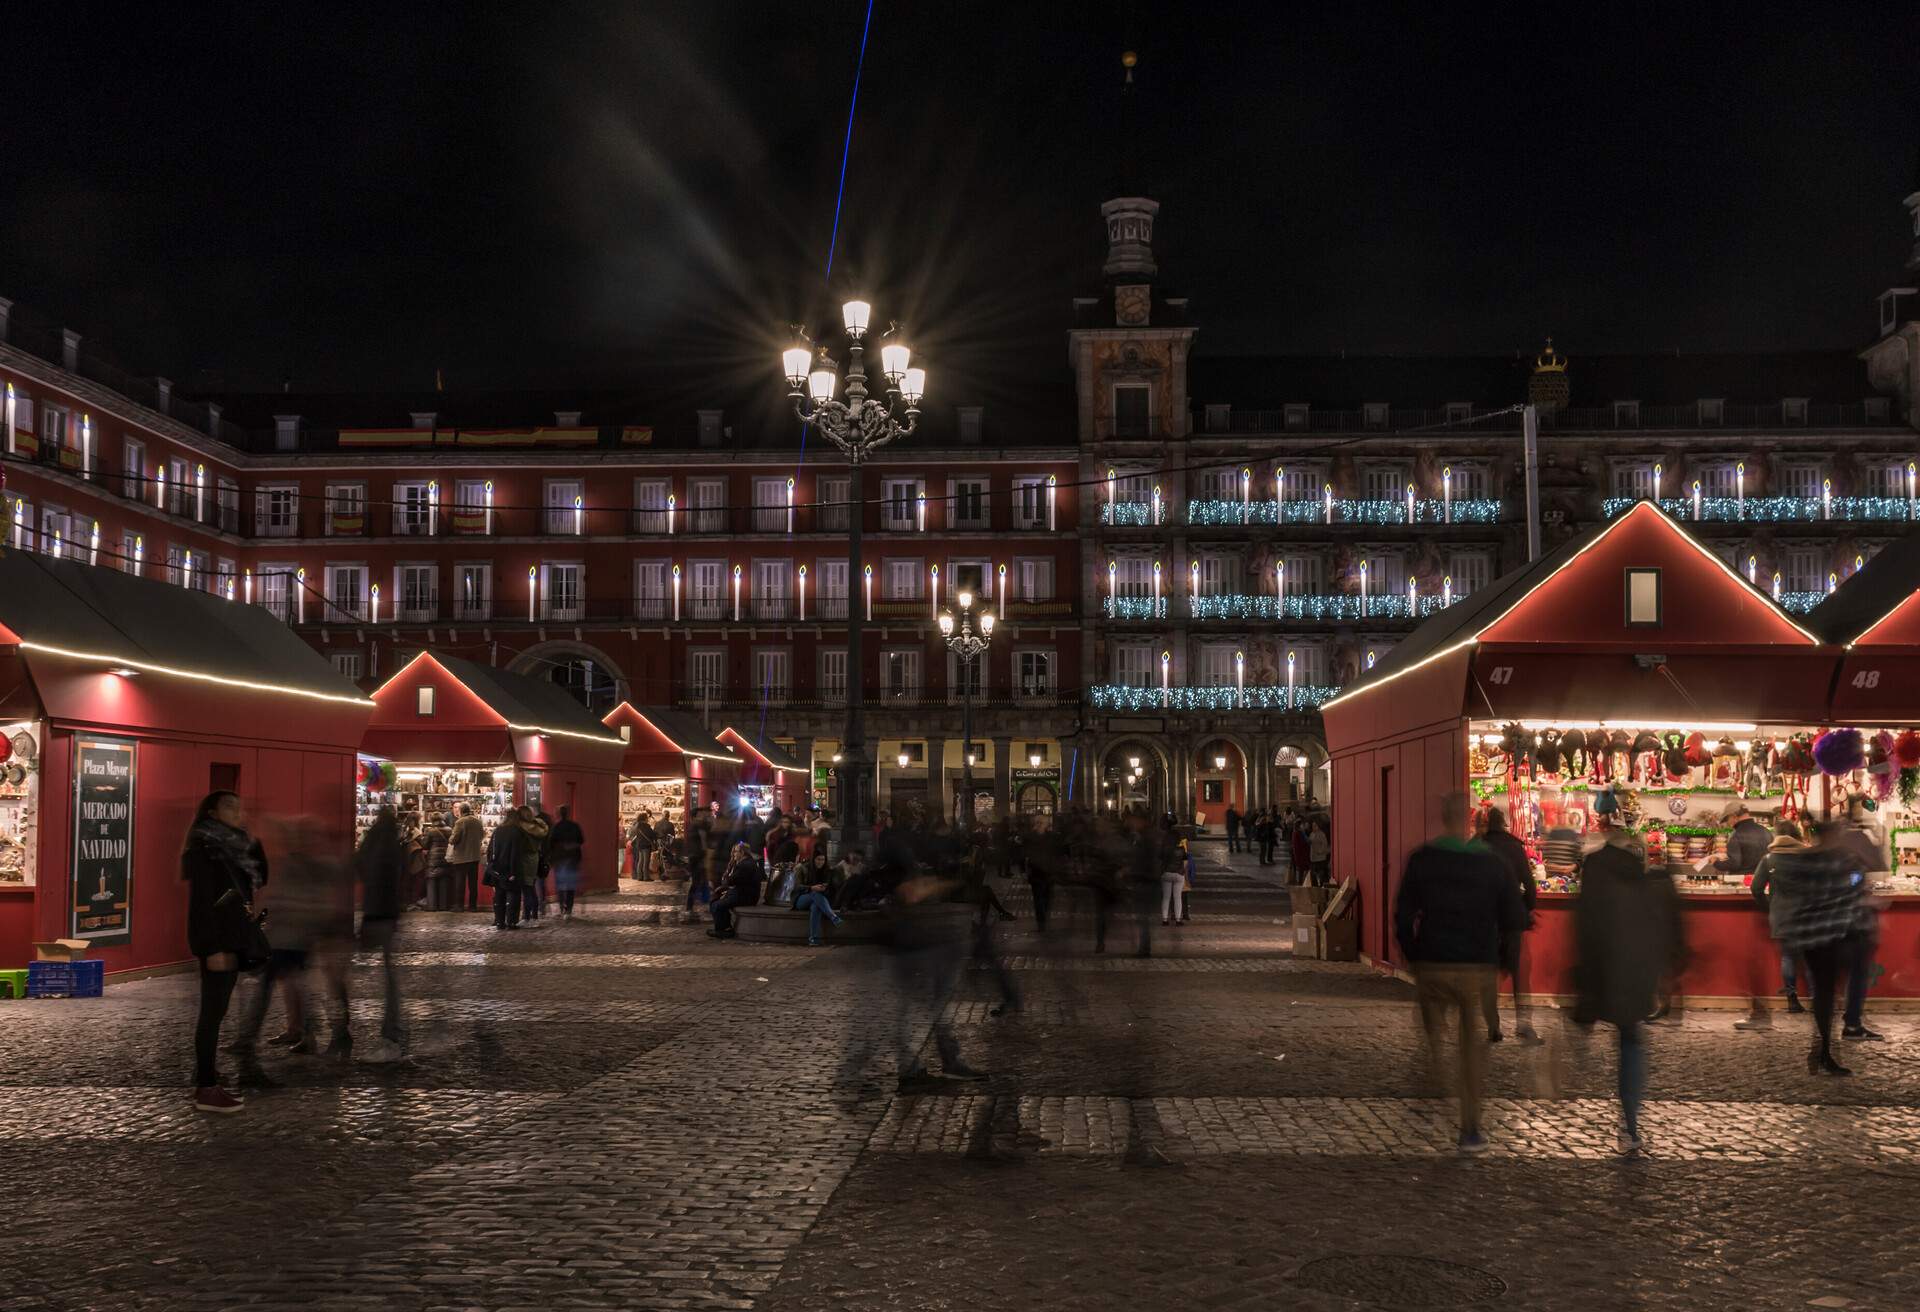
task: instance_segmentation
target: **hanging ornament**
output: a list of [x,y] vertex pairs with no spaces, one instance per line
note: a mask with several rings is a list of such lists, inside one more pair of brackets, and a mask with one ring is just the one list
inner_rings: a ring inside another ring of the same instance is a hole
[[1859,730],[1850,728],[1825,731],[1811,744],[1813,760],[1821,772],[1830,776],[1839,776],[1860,768],[1866,761],[1864,740]]
[[1920,768],[1911,767],[1900,769],[1897,788],[1900,802],[1911,809],[1920,798]]
[[1549,728],[1540,732],[1535,750],[1535,760],[1538,770],[1545,774],[1559,774],[1561,765],[1561,736],[1558,730]]
[[1813,753],[1811,736],[1805,732],[1791,736],[1779,756],[1779,767],[1783,772],[1805,776],[1814,772],[1817,767]]
[[1893,755],[1902,769],[1920,768],[1920,734],[1909,728],[1900,734],[1894,740]]
[[5,735],[0,735],[0,764],[9,760],[13,754],[13,749],[11,744]]
[[1587,736],[1584,730],[1573,727],[1562,734],[1559,745],[1565,765],[1565,771],[1569,778],[1575,777],[1583,771],[1589,761],[1590,753]]
[[1707,765],[1712,757],[1703,733],[1696,731],[1686,736],[1684,743],[1684,759],[1689,768]]
[[383,778],[383,787],[391,790],[397,782],[397,766],[392,762],[383,762],[380,767]]

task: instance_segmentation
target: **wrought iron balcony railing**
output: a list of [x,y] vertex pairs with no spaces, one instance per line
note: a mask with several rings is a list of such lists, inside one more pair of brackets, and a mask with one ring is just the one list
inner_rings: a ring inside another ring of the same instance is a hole
[[1500,521],[1504,504],[1496,499],[1457,499],[1413,498],[1367,499],[1293,499],[1285,500],[1194,499],[1187,502],[1187,523],[1200,526],[1324,524],[1404,525],[1487,524]]
[[1339,687],[1318,685],[1286,685],[1177,687],[1164,688],[1106,684],[1089,687],[1088,696],[1092,709],[1112,711],[1218,711],[1240,709],[1309,711],[1315,709],[1339,693]]
[[[1916,501],[1905,497],[1819,496],[1815,497],[1766,496],[1760,497],[1692,496],[1680,498],[1662,498],[1657,504],[1675,519],[1705,522],[1731,522],[1916,521]],[[1612,520],[1647,498],[1613,497],[1603,503],[1603,516]]]

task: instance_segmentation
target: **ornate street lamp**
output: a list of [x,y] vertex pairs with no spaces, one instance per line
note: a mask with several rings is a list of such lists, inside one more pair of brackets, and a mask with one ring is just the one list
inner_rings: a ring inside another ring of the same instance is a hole
[[[803,333],[796,332],[796,343],[782,354],[783,370],[797,417],[815,428],[848,457],[851,466],[847,585],[864,578],[861,546],[864,509],[864,463],[874,450],[914,432],[925,385],[925,368],[910,367],[910,349],[890,332],[880,348],[885,390],[881,395],[869,395],[863,355],[872,307],[864,300],[851,300],[842,307],[849,348],[848,369],[842,389],[836,363],[823,347],[817,353]],[[870,769],[865,750],[864,715],[863,611],[849,599],[847,610],[847,705],[841,757],[837,767],[841,788],[840,851],[854,850],[865,832],[866,780]]]
[[942,612],[938,621],[941,634],[947,645],[955,654],[958,663],[963,693],[963,741],[966,747],[963,759],[962,793],[965,799],[964,822],[971,828],[973,821],[974,800],[972,767],[974,760],[971,710],[973,697],[972,665],[988,650],[996,618],[991,610],[984,610],[979,617],[979,630],[975,631],[972,612],[974,594],[963,588],[956,596],[959,613],[958,622],[952,612]]

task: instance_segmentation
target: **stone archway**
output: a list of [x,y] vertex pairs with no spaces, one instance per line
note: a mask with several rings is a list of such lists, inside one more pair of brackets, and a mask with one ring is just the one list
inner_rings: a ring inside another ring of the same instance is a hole
[[1214,832],[1223,832],[1227,812],[1230,808],[1245,816],[1252,808],[1254,772],[1259,763],[1257,755],[1244,737],[1232,731],[1211,731],[1201,736],[1190,763],[1193,796],[1186,810],[1194,814],[1181,819],[1200,818]]
[[1100,755],[1098,808],[1116,813],[1131,807],[1143,808],[1151,815],[1159,815],[1167,809],[1173,780],[1171,759],[1158,743],[1142,737],[1122,737],[1108,744]]
[[[1324,745],[1310,736],[1290,735],[1281,739],[1276,746],[1273,760],[1275,801],[1280,805],[1324,807],[1328,801],[1329,772],[1324,768],[1329,758]],[[1306,766],[1299,765],[1301,758],[1305,758]]]
[[603,716],[628,695],[628,682],[622,669],[599,646],[572,640],[552,640],[534,646],[516,655],[507,667],[511,672],[552,682],[563,688],[596,717]]

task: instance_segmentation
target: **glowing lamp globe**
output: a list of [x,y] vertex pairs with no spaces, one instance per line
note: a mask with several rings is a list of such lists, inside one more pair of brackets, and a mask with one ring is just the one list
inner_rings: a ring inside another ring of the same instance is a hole
[[871,305],[863,300],[851,300],[843,304],[843,319],[846,330],[854,336],[861,336],[867,331],[871,312]]
[[881,348],[882,370],[889,383],[897,388],[900,384],[908,368],[911,354],[908,347],[898,342],[889,342]]
[[909,409],[916,408],[925,394],[926,372],[924,368],[912,367],[904,371],[900,385],[900,392],[903,400]]
[[823,362],[821,366],[814,369],[808,377],[808,389],[812,400],[816,403],[824,403],[832,399],[837,386],[837,370]]

